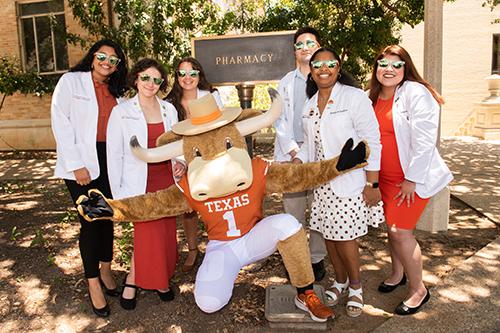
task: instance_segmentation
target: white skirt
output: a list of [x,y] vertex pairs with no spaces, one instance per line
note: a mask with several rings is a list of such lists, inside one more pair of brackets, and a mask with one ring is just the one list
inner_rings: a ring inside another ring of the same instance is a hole
[[310,224],[310,229],[318,231],[322,234],[324,239],[338,241],[342,241],[353,240],[368,233],[368,226],[378,227],[379,224],[385,221],[382,203],[381,201],[377,206],[369,207],[365,204],[362,194],[350,197],[341,198],[334,194],[329,183],[325,183],[314,190],[314,198],[311,209]]

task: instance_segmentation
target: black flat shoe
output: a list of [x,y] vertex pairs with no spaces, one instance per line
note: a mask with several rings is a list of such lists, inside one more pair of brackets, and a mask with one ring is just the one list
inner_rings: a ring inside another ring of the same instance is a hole
[[389,293],[395,290],[398,286],[405,285],[407,281],[406,276],[404,273],[403,276],[401,280],[398,284],[392,285],[387,284],[384,282],[381,283],[378,287],[378,291],[382,293]]
[[158,291],[156,291],[160,299],[165,302],[168,302],[173,300],[175,296],[172,288],[171,288],[166,292],[161,292],[157,290]]
[[320,282],[324,277],[326,273],[326,271],[324,267],[324,260],[321,260],[321,261],[317,263],[313,263],[312,266],[315,279],[315,282]]
[[[121,307],[126,310],[134,310],[136,307],[137,301],[138,287],[135,285],[128,284],[127,285],[126,280],[128,276],[127,274],[123,282],[123,287],[122,292],[119,299]],[[134,297],[132,299],[128,299],[123,297],[123,291],[124,293],[126,287],[134,289],[135,291]]]
[[110,314],[110,308],[107,302],[106,301],[106,305],[102,308],[99,309],[95,307],[92,301],[92,299],[89,291],[89,300],[92,307],[93,311],[97,316],[102,317],[108,317]]
[[395,312],[396,314],[401,315],[410,315],[414,314],[419,311],[419,310],[423,305],[429,301],[430,297],[430,293],[428,289],[426,288],[427,293],[426,295],[419,305],[415,307],[410,307],[406,305],[402,302],[396,307]]
[[103,288],[105,293],[110,296],[115,297],[119,296],[120,294],[120,293],[117,286],[113,289],[108,289],[104,283],[100,276],[99,275],[99,280],[102,288]]

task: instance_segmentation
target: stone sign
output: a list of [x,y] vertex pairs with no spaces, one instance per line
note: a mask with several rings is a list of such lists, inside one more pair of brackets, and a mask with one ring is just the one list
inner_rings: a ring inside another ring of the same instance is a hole
[[192,54],[202,65],[206,74],[208,81],[215,85],[232,85],[236,83],[247,82],[260,83],[280,80],[285,74],[296,67],[293,52],[293,31],[280,32],[260,33],[229,36],[217,36],[197,38],[192,40]]

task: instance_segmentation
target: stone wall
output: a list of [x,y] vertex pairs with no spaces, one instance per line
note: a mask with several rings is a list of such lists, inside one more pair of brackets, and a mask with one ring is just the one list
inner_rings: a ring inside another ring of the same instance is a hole
[[[11,96],[7,96],[3,107],[0,111],[0,150],[23,149],[55,149],[55,145],[54,140],[51,136],[50,125],[50,95],[39,97],[32,95],[25,95],[17,93]],[[6,55],[13,56],[20,59],[21,53],[20,31],[16,14],[16,1],[10,0],[0,0],[0,42],[0,55]],[[84,31],[79,25],[72,15],[66,0],[65,1],[65,19],[68,32],[84,35]],[[80,60],[84,52],[77,46],[68,45],[68,51],[69,65],[73,66]],[[0,93],[0,98],[4,97]],[[24,1],[18,1],[19,4]]]

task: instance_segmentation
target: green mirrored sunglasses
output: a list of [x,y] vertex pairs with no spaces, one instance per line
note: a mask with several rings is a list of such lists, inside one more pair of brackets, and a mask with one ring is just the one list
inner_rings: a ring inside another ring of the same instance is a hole
[[100,52],[96,52],[95,55],[96,59],[100,62],[102,62],[106,60],[107,59],[109,64],[113,66],[117,66],[121,60],[121,59],[117,57],[112,55],[108,55],[105,53]]
[[295,50],[300,50],[302,49],[307,45],[308,48],[313,48],[317,46],[317,43],[313,40],[309,39],[308,41],[307,39],[305,43],[301,41],[294,44]]
[[142,74],[138,76],[142,82],[151,82],[151,81],[156,85],[160,86],[164,81],[164,79],[162,78],[152,77],[148,74]]
[[337,60],[326,60],[322,61],[320,60],[316,60],[311,62],[311,66],[315,69],[319,69],[324,65],[328,67],[329,68],[334,68],[337,66],[338,62]]
[[384,58],[383,59],[377,60],[379,67],[383,68],[387,68],[389,65],[393,68],[396,69],[400,69],[404,66],[405,62],[405,61],[400,60],[396,61],[389,61],[388,59]]
[[194,70],[194,69],[187,71],[188,70],[179,69],[181,70],[177,70],[177,75],[180,77],[186,77],[186,75],[189,75],[191,77],[196,77],[198,76],[200,71],[198,70]]

